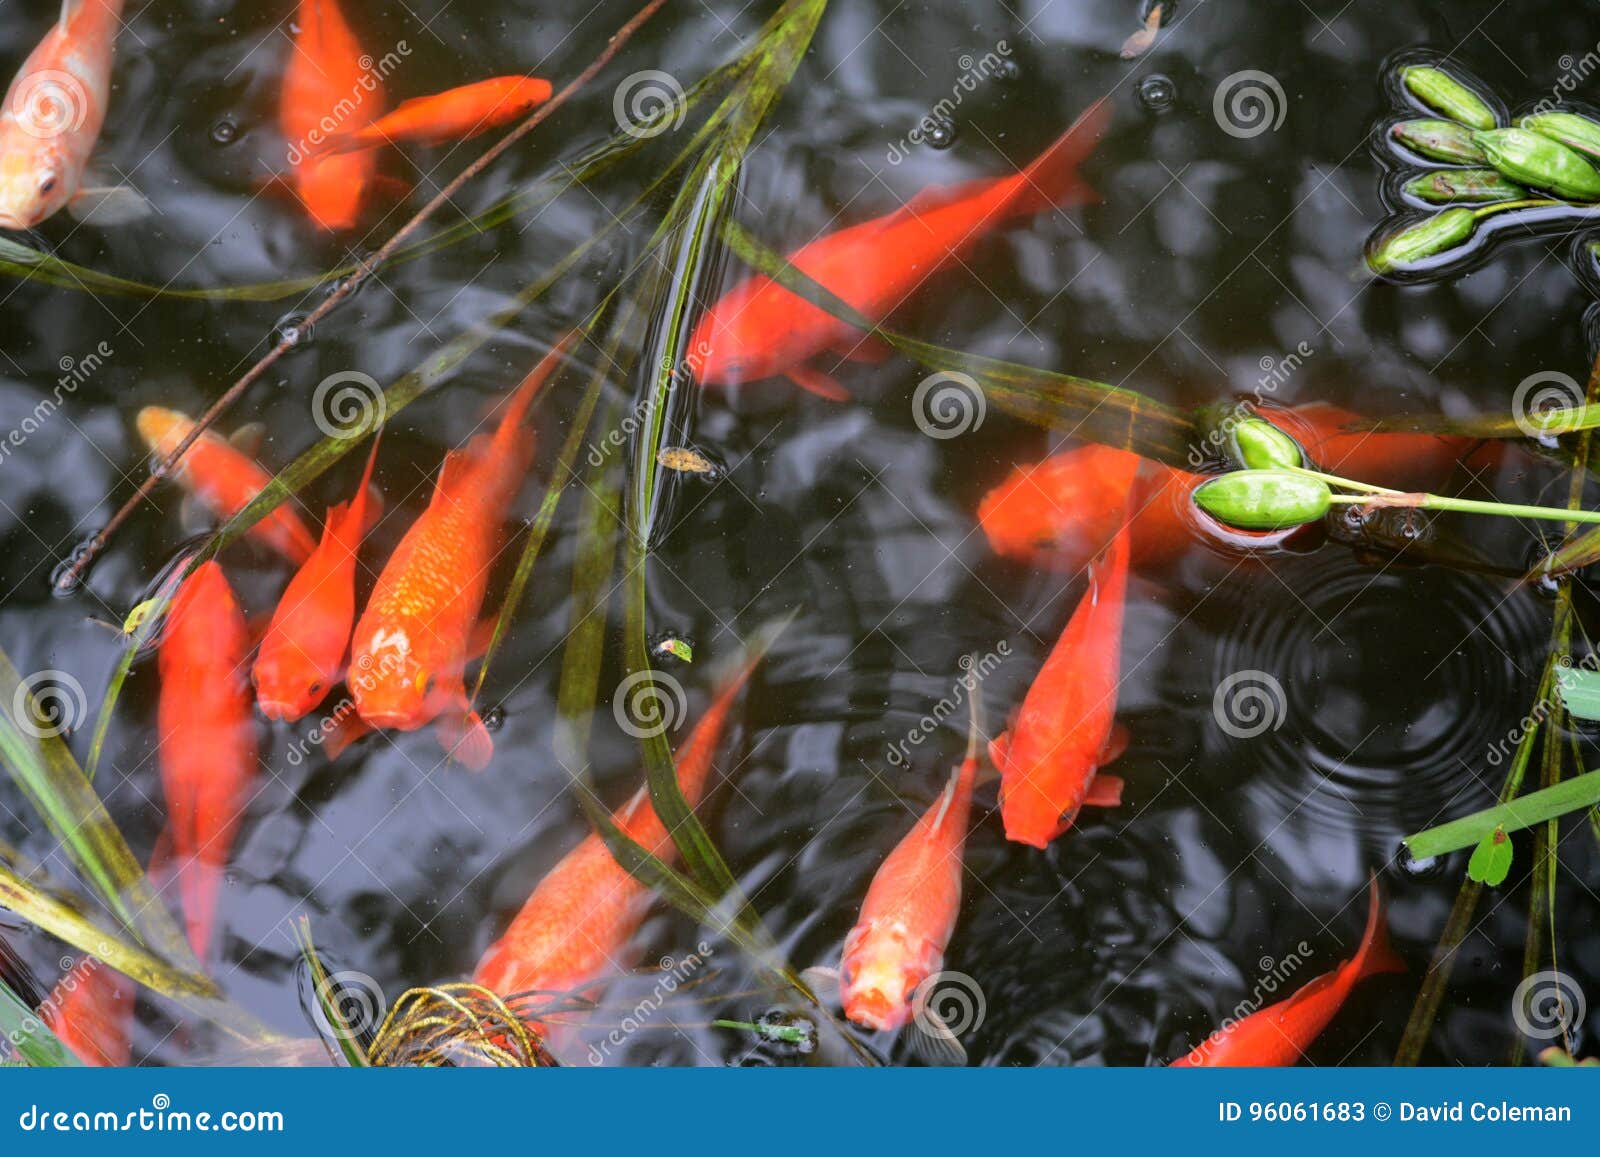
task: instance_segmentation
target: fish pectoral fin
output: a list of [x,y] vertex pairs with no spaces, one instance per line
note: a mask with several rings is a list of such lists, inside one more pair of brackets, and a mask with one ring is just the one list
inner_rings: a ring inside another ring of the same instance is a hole
[[912,1054],[926,1065],[937,1067],[965,1067],[968,1063],[967,1052],[955,1035],[924,999],[916,1010],[906,1035],[907,1043]]
[[1108,807],[1116,807],[1121,805],[1125,781],[1118,775],[1096,774],[1091,781],[1083,802],[1083,806]]
[[846,388],[831,375],[818,369],[800,364],[788,368],[784,375],[792,382],[803,389],[827,400],[835,402],[843,402],[852,400],[852,396]]
[[478,713],[470,708],[463,711],[450,711],[441,714],[437,727],[440,741],[450,758],[473,771],[482,771],[487,767],[493,756],[493,740]]
[[852,331],[849,335],[841,338],[831,344],[830,349],[839,356],[845,359],[866,364],[880,364],[896,354],[895,348],[887,341],[872,334],[861,334],[857,331]]
[[68,213],[82,223],[105,227],[127,224],[153,214],[153,207],[145,196],[129,185],[81,187],[68,204]]
[[411,184],[399,178],[388,175],[380,174],[373,178],[373,187],[381,197],[387,198],[397,201],[403,201],[411,195],[413,188]]
[[332,728],[324,732],[323,745],[330,761],[334,761],[354,742],[375,730],[372,726],[362,719],[356,711],[351,710],[334,718]]
[[1103,766],[1113,762],[1125,753],[1131,741],[1131,733],[1125,725],[1118,723],[1113,725],[1097,757],[1097,766]]
[[813,966],[802,970],[800,975],[801,979],[823,1003],[836,1007],[841,1003],[841,976],[838,969],[825,966]]

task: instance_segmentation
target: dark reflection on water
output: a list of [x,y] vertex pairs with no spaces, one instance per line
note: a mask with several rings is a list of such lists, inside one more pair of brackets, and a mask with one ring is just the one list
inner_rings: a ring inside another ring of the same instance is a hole
[[[1505,410],[1513,384],[1537,369],[1583,369],[1585,296],[1552,244],[1516,245],[1449,286],[1371,289],[1354,276],[1364,237],[1383,212],[1367,134],[1386,109],[1378,72],[1386,55],[1419,44],[1445,50],[1516,98],[1542,96],[1596,36],[1580,5],[1355,4],[1336,16],[1217,0],[1190,4],[1142,61],[1117,59],[1137,4],[891,6],[838,0],[743,178],[740,219],[781,247],[894,207],[924,186],[991,174],[1036,153],[1093,98],[1111,91],[1117,119],[1087,169],[1102,202],[997,234],[897,314],[900,327],[931,340],[1117,382],[1184,406],[1265,390],[1277,404],[1324,400],[1364,413]],[[948,964],[981,983],[987,1014],[967,1042],[978,1063],[1159,1064],[1194,1044],[1305,943],[1301,982],[1354,949],[1368,868],[1384,869],[1394,935],[1414,974],[1365,984],[1310,1054],[1316,1064],[1387,1061],[1460,878],[1461,857],[1430,873],[1385,870],[1403,833],[1492,800],[1505,772],[1487,754],[1513,732],[1533,695],[1550,605],[1495,578],[1326,546],[1252,562],[1197,551],[1132,583],[1120,715],[1132,730],[1126,806],[1086,816],[1045,854],[1004,843],[987,788],[967,852],[966,896]],[[958,440],[924,437],[908,403],[920,374],[893,361],[840,370],[860,405],[829,405],[780,382],[700,395],[683,438],[727,466],[722,478],[673,480],[651,576],[650,630],[692,637],[699,661],[678,671],[699,711],[714,668],[759,621],[797,606],[802,614],[752,688],[709,810],[712,832],[795,965],[834,964],[872,871],[940,785],[962,742],[953,723],[892,761],[887,754],[956,683],[963,654],[1000,656],[984,690],[991,721],[1016,704],[1078,595],[1080,585],[992,557],[971,515],[984,491],[1052,442],[997,412]],[[263,727],[264,775],[234,853],[221,919],[224,984],[276,1028],[301,1034],[290,920],[310,913],[319,944],[387,989],[461,977],[586,824],[551,751],[575,514],[564,505],[526,604],[486,689],[505,712],[489,774],[440,767],[430,732],[370,739],[332,766],[296,726]],[[48,575],[149,468],[131,419],[144,403],[198,410],[317,299],[263,304],[120,300],[9,283],[0,306],[0,427],[15,428],[55,386],[62,358],[109,350],[60,412],[0,461],[0,642],[21,671],[68,670],[98,699],[117,657],[115,636],[89,620],[119,622],[188,534],[169,489],[129,524],[76,598],[51,600]],[[478,148],[473,145],[386,162],[418,195],[378,203],[362,231],[335,242],[316,237],[261,182],[279,145],[273,114],[288,6],[194,1],[136,15],[121,54],[105,148],[162,210],[155,221],[103,232],[51,221],[39,236],[64,257],[145,281],[214,285],[309,273],[377,243]],[[265,423],[264,460],[279,466],[316,439],[306,398],[326,374],[355,367],[385,383],[494,308],[614,209],[578,192],[483,239],[383,273],[249,393],[236,419]],[[359,16],[369,41],[411,45],[392,90],[409,95],[496,71],[577,72],[632,6],[612,1],[591,14],[515,0],[477,7],[426,0]],[[375,568],[425,501],[438,460],[615,274],[620,246],[562,285],[448,387],[410,407],[387,432],[378,478],[390,501],[366,561]],[[1480,909],[1426,1059],[1480,1064],[1506,1055],[1527,910],[1526,847],[1513,878]],[[713,940],[705,978],[647,1027],[606,1050],[605,1063],[795,1061],[707,1021],[757,1018],[770,1003],[746,962]],[[99,786],[141,855],[160,828],[152,666],[144,666],[126,695]],[[691,80],[733,54],[766,12],[723,3],[663,17],[628,50],[628,60]],[[610,86],[599,85],[463,194],[458,212],[478,210],[614,126]],[[1577,830],[1562,842],[1557,902],[1561,965],[1600,996],[1594,840]],[[1282,126],[1249,137],[1221,131],[1212,98],[1228,75],[1270,72],[1286,92]],[[656,912],[638,940],[639,974],[612,987],[616,1006],[632,1009],[704,935],[681,916]],[[1282,691],[1281,719],[1255,735],[1228,734],[1212,714],[1217,686],[1240,671],[1266,674]],[[946,149],[905,143],[974,57],[1005,41],[1010,64],[963,95]],[[591,756],[610,800],[636,783],[636,747],[601,710]],[[1531,529],[1478,523],[1454,529],[1468,555],[1505,570],[1526,562]],[[285,577],[273,560],[241,547],[226,562],[248,611],[264,615]],[[209,1047],[148,1010],[135,1049],[176,1063]],[[0,28],[0,61],[19,61],[55,8],[33,0]],[[1516,456],[1485,480],[1508,498],[1547,498],[1548,469]],[[44,859],[52,846],[7,786],[0,835]],[[307,516],[346,493],[358,468],[353,458],[312,488]],[[567,406],[544,408],[540,480],[565,431]],[[46,973],[57,952],[36,936],[23,949]],[[1268,371],[1304,342],[1310,351],[1287,376]]]

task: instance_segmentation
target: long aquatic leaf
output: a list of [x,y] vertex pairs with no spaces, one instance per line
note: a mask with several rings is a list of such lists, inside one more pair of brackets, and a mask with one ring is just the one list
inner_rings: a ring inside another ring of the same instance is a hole
[[4,981],[0,979],[0,1038],[10,1043],[22,1061],[30,1067],[47,1068],[82,1067],[82,1062],[43,1021],[37,1013],[28,1007]]
[[1596,770],[1499,804],[1495,806],[1406,837],[1404,842],[1414,857],[1429,858],[1475,845],[1485,837],[1501,828],[1510,833],[1600,804],[1600,770]]

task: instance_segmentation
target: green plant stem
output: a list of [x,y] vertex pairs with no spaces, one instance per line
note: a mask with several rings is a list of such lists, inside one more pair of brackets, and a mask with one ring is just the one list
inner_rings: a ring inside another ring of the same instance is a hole
[[1357,495],[1334,495],[1331,500],[1335,503],[1385,507],[1418,508],[1567,522],[1600,524],[1600,511],[1584,511],[1454,498],[1422,493],[1411,494],[1395,493],[1375,496]]

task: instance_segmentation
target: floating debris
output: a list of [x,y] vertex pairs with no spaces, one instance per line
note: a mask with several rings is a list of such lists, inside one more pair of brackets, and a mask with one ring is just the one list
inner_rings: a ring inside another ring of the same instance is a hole
[[1122,46],[1120,54],[1123,60],[1132,60],[1141,56],[1151,48],[1156,39],[1162,23],[1165,5],[1161,3],[1152,4],[1145,17],[1142,27],[1127,38]]
[[657,460],[660,465],[668,469],[683,473],[689,473],[714,478],[721,475],[722,469],[718,463],[700,451],[689,447],[664,447],[658,452]]
[[495,992],[470,982],[409,989],[398,998],[381,1025],[366,1055],[371,1065],[383,1067],[554,1067],[559,1064],[546,1048],[541,1036]]

